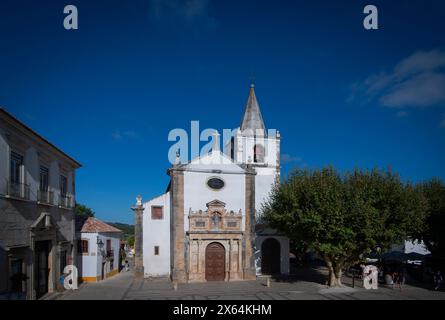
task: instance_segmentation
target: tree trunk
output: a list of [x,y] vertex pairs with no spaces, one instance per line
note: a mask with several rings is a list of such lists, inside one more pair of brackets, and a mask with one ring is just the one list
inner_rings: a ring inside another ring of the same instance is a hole
[[342,265],[338,263],[334,263],[329,259],[325,258],[325,261],[327,265],[329,271],[328,280],[328,285],[331,287],[341,287],[343,286],[341,281],[342,271]]
[[341,281],[342,273],[342,266],[340,265],[338,266],[337,266],[335,270],[336,286],[342,287],[343,285]]

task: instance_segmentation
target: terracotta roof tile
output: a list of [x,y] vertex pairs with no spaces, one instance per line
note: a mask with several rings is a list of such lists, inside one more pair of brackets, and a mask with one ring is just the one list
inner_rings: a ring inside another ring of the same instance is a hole
[[122,231],[104,222],[93,217],[76,217],[76,232],[91,233],[106,232],[110,233],[117,232],[122,233]]

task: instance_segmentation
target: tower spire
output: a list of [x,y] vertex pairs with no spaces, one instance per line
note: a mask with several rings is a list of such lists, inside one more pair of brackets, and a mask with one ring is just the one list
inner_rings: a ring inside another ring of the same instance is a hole
[[245,108],[244,115],[240,126],[240,130],[245,133],[253,135],[260,135],[264,136],[266,135],[264,122],[261,113],[259,105],[255,94],[254,85],[253,81],[251,80],[249,95],[247,101]]

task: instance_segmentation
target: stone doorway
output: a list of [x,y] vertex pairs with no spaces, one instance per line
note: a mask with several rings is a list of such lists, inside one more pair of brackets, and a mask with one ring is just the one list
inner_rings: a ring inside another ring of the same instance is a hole
[[205,259],[205,277],[207,281],[225,281],[225,250],[224,246],[217,242],[214,242],[209,244],[206,248]]
[[49,291],[49,276],[50,272],[49,261],[49,254],[51,250],[51,241],[35,241],[35,260],[34,264],[35,272],[35,286],[37,300],[38,299]]
[[280,267],[281,269],[280,260],[280,245],[279,241],[273,238],[269,238],[264,240],[261,246],[261,273],[265,275],[273,275],[280,274]]

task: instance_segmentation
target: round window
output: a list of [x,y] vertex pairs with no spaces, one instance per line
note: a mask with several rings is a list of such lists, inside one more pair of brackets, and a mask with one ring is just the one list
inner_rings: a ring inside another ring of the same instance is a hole
[[207,181],[207,185],[211,188],[215,190],[219,190],[223,188],[225,184],[223,180],[219,178],[211,178]]

